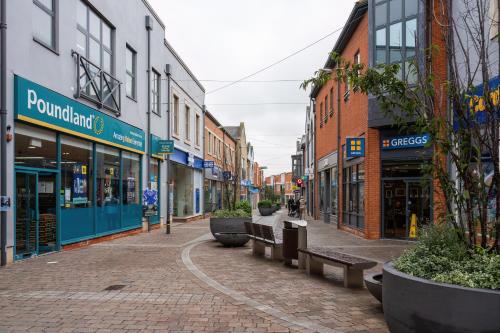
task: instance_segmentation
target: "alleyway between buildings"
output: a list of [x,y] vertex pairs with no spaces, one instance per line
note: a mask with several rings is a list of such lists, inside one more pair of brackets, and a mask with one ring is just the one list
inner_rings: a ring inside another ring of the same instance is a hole
[[[366,290],[343,289],[340,280],[342,270],[329,267],[325,269],[325,278],[309,277],[303,272],[265,258],[252,257],[250,244],[242,248],[223,248],[216,243],[209,232],[209,222],[205,221],[174,225],[172,235],[165,235],[163,229],[75,250],[51,254],[16,263],[0,270],[0,332],[44,331],[57,332],[301,332],[387,332],[381,306]],[[378,240],[369,241],[338,231],[335,226],[311,220],[308,229],[309,244],[335,247],[339,251],[372,259],[380,263],[374,270],[380,271],[382,263],[399,255],[407,245],[403,242]],[[272,224],[279,230],[286,215],[285,211],[270,218],[254,217],[254,222]]]

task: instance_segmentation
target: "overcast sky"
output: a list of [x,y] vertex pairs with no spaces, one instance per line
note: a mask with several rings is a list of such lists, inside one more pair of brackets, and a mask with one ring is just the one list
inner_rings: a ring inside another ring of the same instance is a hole
[[[151,4],[166,25],[166,37],[207,90],[206,104],[209,111],[225,126],[232,126],[244,121],[247,132],[247,140],[254,145],[256,161],[261,165],[268,166],[267,175],[291,170],[291,156],[295,151],[295,141],[304,133],[305,111],[309,102],[308,93],[299,90],[300,80],[310,77],[314,71],[323,66],[339,34],[335,34],[291,58],[252,78],[247,81],[298,80],[290,82],[252,82],[240,83],[216,92],[209,93],[229,82],[212,82],[206,80],[236,81],[265,67],[299,50],[336,30],[344,24],[354,4],[355,0],[254,0],[250,1],[234,0],[150,0]],[[261,105],[263,103],[295,103],[291,104]],[[250,105],[224,105],[220,104],[254,104]]]

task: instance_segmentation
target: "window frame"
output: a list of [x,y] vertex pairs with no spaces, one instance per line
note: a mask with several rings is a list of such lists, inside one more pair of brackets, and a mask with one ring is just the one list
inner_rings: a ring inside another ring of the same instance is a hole
[[[152,113],[160,117],[161,117],[161,74],[153,68],[151,69],[152,77],[152,82],[150,94],[151,94],[151,104],[152,102],[151,109]],[[157,111],[156,112],[152,105],[156,105],[156,109]]]
[[180,99],[174,92],[173,97],[173,112],[173,124],[174,128],[173,129],[173,133],[175,136],[179,136],[179,111]]
[[185,125],[184,132],[185,130],[184,136],[184,140],[189,143],[191,141],[190,138],[190,123],[191,107],[190,109],[189,105],[185,104],[184,113]]
[[[132,55],[132,71],[131,73],[127,67],[127,61],[125,61],[125,67],[126,77],[131,77],[132,79],[132,94],[130,95],[128,94],[126,86],[125,88],[126,96],[133,100],[137,103],[137,53],[134,48],[127,43],[126,46],[126,52],[130,52]],[[125,84],[127,84],[127,80],[125,80]],[[127,58],[127,53],[126,56]]]
[[[399,64],[401,71],[401,78],[406,80],[408,75],[407,68],[407,64],[411,62],[418,55],[414,54],[413,56],[408,57],[407,52],[407,24],[409,21],[416,20],[416,26],[415,35],[418,36],[419,30],[420,3],[417,1],[417,6],[416,13],[406,16],[406,7],[407,1],[414,1],[412,0],[401,0],[401,12],[397,19],[391,21],[390,13],[390,4],[392,0],[379,0],[373,2],[373,13],[374,17],[373,22],[373,41],[374,49],[372,62],[373,60],[374,67],[378,66],[377,59],[377,51],[378,51],[376,38],[378,30],[385,29],[385,44],[383,48],[385,52],[385,60],[382,64]],[[401,23],[401,39],[400,43],[401,53],[401,57],[399,60],[391,61],[390,55],[391,51],[390,40],[390,30],[391,26]],[[377,7],[385,5],[386,15],[385,13],[386,18],[385,23],[377,25],[375,17]]]
[[32,31],[34,41],[59,56],[59,33],[58,35],[59,20],[58,16],[59,10],[59,0],[51,0],[52,4],[52,11],[44,5],[44,4],[37,0],[33,0],[32,3],[36,6],[35,10],[42,10],[43,12],[51,17],[51,33],[52,45],[48,44],[35,35],[34,31]]
[[[90,40],[91,38],[94,42],[98,42],[100,47],[100,64],[94,64],[103,71],[109,74],[114,77],[115,75],[115,67],[114,54],[115,56],[114,48],[115,50],[114,33],[115,29],[101,14],[97,12],[92,8],[85,2],[81,0],[77,0],[86,8],[86,23],[87,27],[85,28],[80,25],[77,18],[76,25],[77,31],[85,35],[86,40],[85,51],[85,57],[88,61],[93,62],[90,58]],[[100,35],[98,41],[96,38],[90,31],[89,27],[90,25],[90,11],[99,18]],[[103,42],[103,25],[105,25],[109,28],[110,32],[110,47],[105,46]],[[105,52],[109,54],[111,62],[110,65],[110,72],[106,72],[104,69],[103,61]]]
[[200,120],[201,118],[199,114],[197,112],[195,115],[195,146],[199,147],[200,145]]

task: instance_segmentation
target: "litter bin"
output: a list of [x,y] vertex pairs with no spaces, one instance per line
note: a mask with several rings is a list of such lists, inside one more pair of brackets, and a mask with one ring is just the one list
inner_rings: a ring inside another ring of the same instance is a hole
[[298,228],[294,227],[292,223],[285,221],[283,231],[283,256],[286,264],[291,265],[293,259],[298,259]]

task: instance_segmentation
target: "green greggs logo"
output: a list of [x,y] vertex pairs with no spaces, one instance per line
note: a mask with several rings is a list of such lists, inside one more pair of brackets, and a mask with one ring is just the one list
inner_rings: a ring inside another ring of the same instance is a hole
[[21,77],[15,75],[15,100],[16,118],[28,122],[99,142],[144,154],[145,146],[145,135],[144,131],[105,114],[90,107]]

